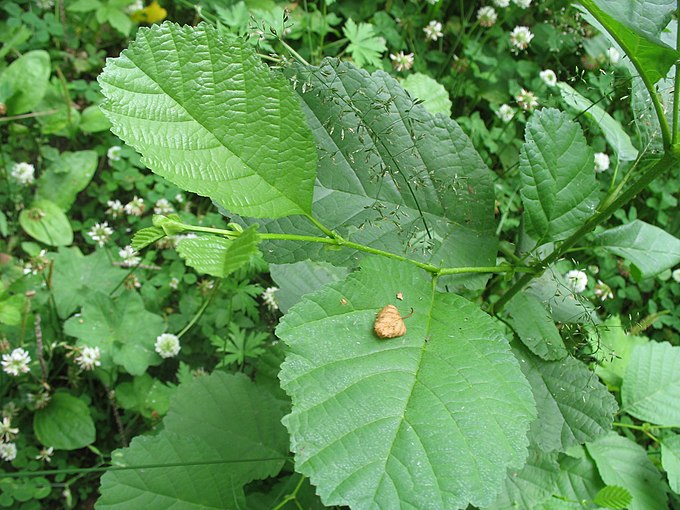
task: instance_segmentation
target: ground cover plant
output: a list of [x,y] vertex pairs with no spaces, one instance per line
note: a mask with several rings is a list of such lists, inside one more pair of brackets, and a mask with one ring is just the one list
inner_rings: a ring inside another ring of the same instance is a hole
[[4,1],[1,89],[4,169],[0,319],[2,342],[1,506],[15,508],[546,508],[676,508],[680,491],[679,370],[680,222],[677,207],[679,132],[676,78],[678,5],[670,1],[583,0],[577,7],[563,2],[307,2],[291,5],[263,2],[140,4],[79,0],[53,5]]

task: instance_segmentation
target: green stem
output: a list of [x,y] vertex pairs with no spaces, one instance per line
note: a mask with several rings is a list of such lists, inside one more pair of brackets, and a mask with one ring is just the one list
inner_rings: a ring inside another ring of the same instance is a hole
[[177,335],[178,339],[181,339],[183,335],[191,329],[196,322],[200,319],[219,289],[221,283],[220,279],[215,285],[210,294],[205,300],[189,322]]
[[605,199],[603,207],[589,218],[581,227],[549,255],[534,265],[535,271],[524,275],[492,305],[491,312],[496,314],[501,311],[506,303],[529,283],[537,272],[543,270],[558,259],[584,236],[606,220],[613,214],[636,196],[656,178],[668,170],[678,161],[674,154],[668,153],[644,174],[625,191],[612,200]]
[[297,494],[301,488],[303,483],[306,478],[305,476],[301,475],[300,479],[292,493],[285,496],[283,500],[275,507],[271,510],[281,510],[288,503],[297,499]]
[[[678,65],[678,61],[676,61],[675,70],[674,89],[673,112],[673,130],[671,143],[674,151],[678,149],[674,148],[680,143],[679,136],[680,138],[679,114],[680,110],[679,106],[680,98],[680,70]],[[676,37],[676,51],[680,46],[680,30],[678,30]],[[676,14],[678,19],[680,20],[680,0],[677,1],[677,10]]]

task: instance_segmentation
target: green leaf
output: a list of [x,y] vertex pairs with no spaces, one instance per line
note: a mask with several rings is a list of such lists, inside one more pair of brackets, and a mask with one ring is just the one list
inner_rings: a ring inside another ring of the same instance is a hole
[[666,27],[676,9],[676,4],[675,0],[648,0],[641,2],[634,0],[597,0],[596,3],[603,11],[616,18],[639,33],[651,36],[658,36],[662,30]]
[[139,30],[135,41],[117,59],[109,59],[99,80],[105,98],[102,108],[113,125],[112,131],[143,155],[145,164],[155,172],[182,188],[210,198],[230,211],[248,216],[273,218],[310,212],[317,156],[310,131],[305,122],[298,100],[283,77],[270,71],[260,61],[249,43],[237,38],[224,38],[213,28],[205,24],[193,27],[164,23]]
[[661,443],[661,459],[663,467],[666,471],[670,488],[677,494],[680,494],[680,435],[675,434],[663,439]]
[[598,200],[599,189],[594,174],[593,150],[587,145],[585,138],[579,125],[570,119],[569,115],[554,109],[544,109],[533,114],[526,127],[524,144],[520,153],[520,167],[522,187],[520,191],[525,208],[526,231],[539,245],[549,241],[563,240],[578,229],[586,219],[594,213]]
[[83,190],[90,183],[97,167],[98,159],[96,151],[62,152],[58,159],[43,172],[37,182],[36,196],[51,201],[60,207],[64,212],[68,211],[74,202],[79,192]]
[[279,288],[276,294],[277,302],[282,313],[286,313],[290,308],[301,300],[304,295],[320,289],[326,284],[342,280],[348,273],[347,268],[333,266],[324,262],[319,262],[309,260],[290,264],[271,264],[269,268],[272,279]]
[[597,505],[610,509],[619,510],[625,510],[630,504],[632,500],[632,496],[629,491],[622,487],[614,485],[608,485],[598,492],[593,501]]
[[124,409],[135,411],[148,419],[166,415],[169,407],[170,399],[176,389],[167,385],[145,373],[139,377],[135,377],[132,382],[125,382],[116,386],[115,390],[116,400],[119,405]]
[[367,65],[371,65],[377,68],[382,68],[381,54],[386,51],[385,39],[376,35],[372,24],[359,22],[358,26],[350,17],[346,22],[343,28],[343,34],[350,42],[347,47],[347,52],[351,54],[356,65],[361,68]]
[[0,75],[0,103],[5,103],[8,115],[17,115],[32,111],[41,101],[47,90],[51,68],[51,62],[48,52],[41,50],[34,50],[26,53],[11,63]]
[[443,113],[447,116],[451,116],[452,103],[446,90],[440,83],[427,75],[420,73],[413,73],[401,81],[402,86],[408,91],[411,96],[421,100],[426,110],[433,114],[439,113]]
[[107,9],[106,18],[110,25],[124,36],[128,36],[133,26],[133,23],[128,14],[122,12],[119,8],[111,7]]
[[544,361],[521,348],[517,346],[516,355],[520,361],[520,366],[531,385],[538,410],[538,417],[531,425],[530,438],[541,450],[549,452],[554,450],[563,451],[606,434],[611,428],[614,416],[618,407],[614,398],[599,381],[596,375],[581,362],[572,357],[556,362]]
[[596,243],[601,246],[609,252],[624,258],[633,264],[633,275],[639,279],[654,276],[667,269],[671,268],[680,263],[680,240],[672,235],[659,228],[639,220],[635,220],[629,223],[601,232],[595,236]]
[[141,297],[135,292],[124,293],[115,300],[102,293],[98,292],[89,294],[88,300],[83,306],[81,314],[68,319],[64,325],[64,332],[68,335],[78,338],[78,345],[82,346],[99,347],[101,354],[101,369],[110,370],[118,366],[122,367],[131,375],[142,375],[150,365],[159,365],[162,360],[154,349],[156,338],[164,331],[164,322],[162,317],[145,310]]
[[34,415],[33,425],[34,431],[38,439],[43,445],[60,450],[76,450],[94,442],[96,437],[96,430],[87,404],[80,399],[65,392],[56,392],[51,397],[49,402],[45,408],[37,410]]
[[132,248],[139,251],[148,246],[165,237],[166,237],[166,232],[160,227],[154,226],[141,229],[134,234],[131,244]]
[[613,433],[587,445],[588,451],[593,458],[604,481],[607,485],[615,485],[623,487],[629,491],[633,498],[628,510],[640,510],[663,509],[668,508],[667,503],[666,487],[662,480],[661,475],[654,465],[649,459],[645,450],[640,446],[629,439],[620,436]]
[[162,431],[156,437],[140,436],[133,440],[130,447],[114,452],[115,463],[130,466],[154,465],[154,469],[140,469],[108,472],[101,479],[101,496],[97,504],[99,510],[142,508],[149,510],[164,510],[171,508],[198,510],[241,509],[245,507],[244,485],[250,481],[276,476],[282,467],[287,454],[287,436],[280,422],[284,412],[281,404],[242,374],[230,375],[220,372],[216,372],[209,376],[201,377],[179,387],[174,397]]
[[544,308],[550,311],[553,321],[562,323],[593,324],[598,324],[600,321],[593,305],[590,301],[579,294],[575,294],[562,273],[558,272],[555,266],[549,266],[539,277],[535,278],[527,288],[526,293],[532,295],[542,303]]
[[676,426],[680,423],[680,408],[677,404],[680,400],[680,347],[672,346],[668,343],[649,342],[635,347],[625,373],[621,390],[622,394],[622,407],[625,412],[643,421],[659,425]]
[[[277,335],[290,347],[279,376],[284,390],[292,397],[293,410],[283,421],[291,436],[291,449],[295,453],[296,471],[310,477],[325,505],[347,505],[353,508],[414,508],[449,509],[492,504],[508,468],[521,468],[527,454],[527,428],[535,416],[530,389],[498,325],[469,301],[453,294],[435,292],[428,276],[415,266],[391,260],[367,258],[360,271],[309,296],[290,310],[277,329]],[[377,312],[388,303],[396,303],[404,314],[413,307],[405,336],[381,341],[372,330]],[[394,300],[397,293],[402,292],[403,301]]]
[[73,232],[69,220],[59,206],[49,200],[43,199],[37,199],[30,207],[21,211],[19,218],[20,225],[26,233],[35,239],[45,244],[52,246],[65,246],[73,243]]
[[537,298],[527,293],[519,293],[513,297],[506,307],[511,325],[524,345],[535,355],[545,360],[558,360],[567,356],[568,352],[551,315]]
[[124,279],[128,271],[113,266],[104,250],[98,250],[87,256],[83,256],[78,248],[62,249],[53,257],[54,265],[52,285],[58,314],[62,319],[66,318],[80,306],[88,302],[90,292],[99,291],[107,294],[112,292]]
[[223,278],[240,268],[248,264],[257,252],[258,237],[254,226],[247,229],[238,237],[232,240],[216,236],[202,236],[194,238],[183,239],[177,247],[177,251],[184,260],[186,264],[201,273],[205,273],[219,278]]
[[567,499],[579,501],[588,500],[592,500],[600,489],[604,487],[604,484],[591,457],[588,455],[583,447],[580,446],[570,449],[568,454],[559,454],[560,473],[560,477],[558,481],[556,493]]
[[628,135],[623,129],[620,123],[608,114],[602,107],[586,98],[565,82],[558,82],[557,86],[564,102],[579,113],[583,113],[600,127],[607,141],[615,152],[619,161],[634,161],[638,155],[638,151],[633,145]]
[[[295,66],[287,71],[299,94],[309,123],[316,138],[320,156],[313,211],[315,216],[327,227],[356,242],[438,265],[453,266],[483,266],[495,264],[497,248],[495,230],[493,181],[490,173],[467,136],[453,120],[439,116],[434,117],[414,102],[392,77],[380,70],[370,74],[347,63],[329,59],[319,68]],[[262,242],[262,251],[269,262],[290,263],[308,259],[328,261],[335,265],[355,266],[364,253],[349,249],[329,250],[322,245],[289,241]],[[318,235],[319,231],[302,218],[292,217],[271,222],[260,221],[266,231]],[[462,275],[441,280],[479,287],[488,279],[484,275]]]
[[[652,32],[644,33],[638,25],[641,18],[646,16],[640,8],[645,2],[633,2],[625,0],[611,0],[604,2],[600,0],[581,0],[580,2],[596,20],[600,24],[607,30],[624,50],[640,73],[648,79],[652,85],[666,76],[670,68],[674,64],[677,57],[677,52],[657,38]],[[635,19],[626,19],[626,13],[632,10],[626,6],[631,6],[633,10],[641,14]],[[657,18],[653,23],[657,23],[661,19]]]
[[627,335],[619,317],[610,317],[607,321],[591,333],[589,341],[592,346],[593,355],[598,362],[595,371],[605,383],[614,388],[620,388],[627,367],[630,361],[634,348],[649,341],[646,337]]
[[111,124],[98,105],[91,105],[83,110],[81,117],[81,121],[79,125],[80,130],[86,133],[94,133],[108,130],[111,128]]

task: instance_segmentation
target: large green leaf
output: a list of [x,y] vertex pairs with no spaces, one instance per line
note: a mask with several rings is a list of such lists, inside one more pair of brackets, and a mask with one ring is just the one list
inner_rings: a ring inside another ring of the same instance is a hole
[[[134,439],[129,447],[115,452],[113,458],[118,465],[139,466],[140,469],[107,472],[101,479],[101,496],[96,506],[98,510],[124,510],[141,507],[147,510],[212,510],[241,509],[245,507],[244,485],[250,481],[274,476],[280,471],[287,454],[287,435],[280,421],[285,411],[277,400],[242,374],[229,375],[219,371],[180,386],[172,400],[170,410],[164,421],[163,430],[155,437],[141,436]],[[154,466],[144,469],[141,466]]]
[[588,451],[593,458],[604,481],[608,485],[617,485],[625,488],[632,494],[633,498],[628,510],[637,510],[667,509],[666,487],[661,478],[661,474],[650,460],[642,447],[630,440],[614,433],[610,434],[587,445]]
[[520,152],[521,194],[525,209],[526,230],[529,235],[540,244],[547,242],[565,239],[582,225],[583,221],[594,213],[598,200],[598,186],[594,176],[594,166],[593,151],[587,144],[580,126],[565,113],[554,109],[544,109],[535,113],[527,124],[525,132],[525,142]]
[[647,36],[656,37],[666,27],[677,7],[675,0],[647,0],[643,1],[635,0],[597,0],[596,3],[600,9],[613,17],[618,19],[636,31]]
[[64,333],[79,339],[78,344],[82,346],[99,347],[101,354],[101,368],[108,371],[121,365],[130,375],[142,375],[150,365],[160,365],[161,359],[154,349],[156,338],[164,331],[164,322],[162,317],[145,310],[141,297],[135,292],[127,292],[121,295],[115,300],[100,292],[92,292],[83,306],[81,314],[70,318],[64,325]]
[[16,115],[32,111],[35,106],[41,101],[46,92],[51,71],[51,62],[48,52],[41,50],[34,50],[24,54],[9,65],[0,76],[0,103],[5,103],[8,115]]
[[30,207],[21,211],[19,218],[20,225],[26,233],[35,239],[45,244],[52,246],[65,246],[73,243],[73,232],[69,220],[59,206],[49,200],[43,199],[39,199],[34,201]]
[[57,449],[70,450],[81,448],[94,442],[96,435],[95,426],[86,403],[82,400],[65,392],[56,392],[51,397],[49,402],[45,408],[37,410],[34,415],[33,426],[36,435],[43,445]]
[[653,276],[680,263],[680,240],[672,235],[659,228],[639,220],[635,220],[629,223],[601,232],[595,236],[596,243],[608,251],[626,259],[634,265],[633,274],[639,279]]
[[[279,376],[285,391],[292,397],[293,410],[283,421],[290,433],[297,471],[309,477],[326,505],[348,505],[354,508],[413,508],[450,509],[492,504],[508,468],[521,468],[527,454],[527,430],[536,413],[530,389],[498,325],[469,301],[453,294],[436,292],[426,273],[409,264],[372,257],[364,260],[361,270],[305,298],[287,313],[276,332],[290,348]],[[404,314],[413,307],[404,336],[381,341],[372,330],[377,311],[389,303],[397,304]],[[395,299],[399,292],[404,301]]]
[[232,240],[216,236],[201,236],[182,240],[177,247],[178,252],[188,266],[192,267],[199,272],[222,278],[248,264],[257,253],[258,237],[254,227],[246,229],[238,238]]
[[37,197],[50,200],[57,205],[64,211],[68,211],[75,200],[78,193],[86,187],[93,177],[97,166],[98,159],[96,151],[87,150],[76,152],[63,152],[59,157],[40,177],[37,182]]
[[270,71],[261,62],[250,45],[241,39],[221,37],[217,30],[205,24],[193,27],[165,23],[138,31],[136,40],[117,58],[109,61],[99,80],[106,99],[101,106],[112,123],[114,133],[143,154],[145,163],[155,172],[167,178],[182,188],[211,198],[231,211],[248,216],[272,218],[310,212],[316,162],[316,151],[297,98],[283,77]]
[[[313,211],[323,224],[353,241],[439,265],[452,266],[494,266],[497,248],[495,232],[493,180],[490,173],[468,138],[453,120],[440,116],[432,116],[421,105],[417,105],[391,76],[381,71],[370,74],[349,64],[328,59],[318,68],[296,66],[287,71],[301,98],[308,122],[312,128],[320,156]],[[262,252],[271,263],[289,263],[308,259],[329,261],[336,265],[355,265],[363,253],[351,249],[329,250],[322,245],[289,241],[272,241],[262,243]],[[293,217],[271,222],[260,222],[267,231],[319,235],[318,231],[302,218]],[[465,275],[458,280],[479,286],[487,280],[486,276]]]
[[557,486],[558,488],[557,493],[570,500],[580,501],[593,499],[595,496],[605,485],[601,478],[593,461],[588,455],[583,447],[578,447],[569,449],[569,454],[559,454],[560,474]]
[[517,345],[516,355],[520,361],[520,366],[531,385],[538,410],[538,417],[532,424],[530,433],[531,441],[544,451],[564,451],[570,447],[590,441],[610,431],[617,405],[615,399],[600,382],[596,375],[581,362],[571,357],[557,362],[544,361]]
[[639,346],[634,349],[625,373],[621,390],[622,394],[622,406],[624,411],[638,419],[659,425],[676,426],[680,423],[680,371],[680,347],[672,346],[667,343],[650,342]]
[[670,487],[676,494],[680,494],[680,435],[675,434],[663,439],[661,445],[661,458],[663,467],[666,471]]
[[590,118],[599,126],[606,138],[609,144],[615,152],[619,161],[632,161],[636,159],[638,155],[638,151],[633,145],[628,135],[623,129],[620,123],[608,114],[602,107],[586,98],[565,82],[560,82],[556,85],[559,88],[563,101],[569,106],[573,108],[579,113],[583,112],[586,116]]
[[524,345],[534,354],[545,360],[558,360],[567,356],[568,352],[550,313],[536,297],[527,293],[520,293],[515,295],[506,308],[509,315],[508,320]]
[[66,318],[80,306],[86,303],[90,292],[95,291],[110,293],[121,283],[128,272],[112,265],[105,250],[98,250],[87,256],[83,256],[79,249],[74,247],[66,249],[62,247],[53,259],[54,263],[52,282],[52,289],[55,299],[57,311],[61,318]]

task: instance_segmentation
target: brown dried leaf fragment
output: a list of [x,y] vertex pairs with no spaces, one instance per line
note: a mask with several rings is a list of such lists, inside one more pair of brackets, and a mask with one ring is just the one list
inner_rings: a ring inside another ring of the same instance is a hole
[[406,333],[406,327],[403,319],[400,315],[398,309],[393,305],[387,305],[377,314],[374,326],[374,331],[379,338],[386,339],[394,338],[402,336]]

